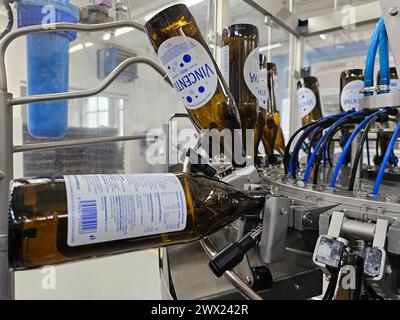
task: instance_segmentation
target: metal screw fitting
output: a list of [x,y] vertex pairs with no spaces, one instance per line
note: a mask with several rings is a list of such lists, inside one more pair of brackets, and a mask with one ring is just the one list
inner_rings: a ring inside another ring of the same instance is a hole
[[253,281],[252,282],[252,278],[250,276],[246,276],[245,281],[247,284],[247,285],[251,286]]
[[281,215],[283,215],[284,216],[288,214],[288,209],[285,207],[281,209]]
[[0,180],[1,180],[5,178],[5,174],[1,171],[0,172]]
[[307,227],[311,226],[313,223],[314,222],[313,217],[311,212],[307,212],[303,217],[303,225]]
[[393,7],[389,9],[389,12],[391,16],[395,16],[398,15],[399,11],[399,8],[395,7]]

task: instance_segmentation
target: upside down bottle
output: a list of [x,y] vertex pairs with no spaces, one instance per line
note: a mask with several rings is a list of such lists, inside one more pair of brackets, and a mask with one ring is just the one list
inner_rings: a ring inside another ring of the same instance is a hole
[[15,269],[25,269],[95,257],[182,243],[198,240],[235,220],[245,214],[257,213],[263,208],[264,198],[262,194],[246,194],[216,179],[186,174],[151,174],[149,175],[104,175],[66,176],[62,179],[39,179],[15,181],[11,191],[9,229],[10,264]]
[[257,149],[261,139],[270,163],[275,163],[274,149],[282,155],[283,155],[285,148],[285,144],[283,131],[280,125],[280,115],[277,109],[276,100],[276,83],[277,69],[275,63],[267,63],[265,55],[260,55],[259,58],[260,63],[259,80],[259,104],[260,108],[256,133],[256,147]]
[[[363,69],[350,69],[342,72],[340,79],[340,110],[346,112],[351,110],[360,111],[360,102],[363,97],[361,91],[364,87],[364,73]],[[345,128],[341,130],[341,145],[343,148],[352,133],[352,128]],[[350,163],[351,159],[351,154],[349,151],[347,158],[347,163]]]
[[[302,78],[298,81],[297,88],[299,114],[302,120],[302,124],[303,126],[316,121],[320,120],[322,117],[322,111],[321,100],[319,90],[319,83],[317,78],[312,76],[307,76]],[[314,148],[318,141],[321,136],[320,134],[314,142]]]
[[297,88],[298,100],[299,114],[302,120],[302,125],[306,125],[309,123],[317,121],[322,118],[322,111],[320,95],[319,90],[319,83],[317,78],[312,76],[306,76],[308,77],[301,78],[298,82]]
[[[277,76],[277,66],[273,63],[267,63],[267,76],[268,98],[269,96],[268,102],[270,111],[269,112],[272,117],[274,124],[274,130],[276,133],[271,136],[271,140],[275,134],[275,136],[273,147],[279,154],[283,155],[285,151],[285,140],[283,132],[281,125],[280,116],[277,106],[276,94]],[[268,136],[268,130],[264,130],[264,135]],[[267,124],[270,121],[266,121]]]
[[259,38],[259,33],[256,26],[248,24],[235,24],[226,28],[223,32],[223,46],[222,65],[226,66],[226,70],[225,80],[228,82],[230,90],[234,98],[239,111],[243,133],[242,135],[244,147],[247,151],[246,144],[250,147],[248,151],[250,155],[254,155],[253,145],[253,141],[247,141],[246,129],[255,132],[257,120],[258,98],[259,48],[258,50]]
[[[241,123],[239,113],[234,100],[220,71],[215,62],[194,18],[188,8],[183,4],[177,4],[166,9],[157,14],[147,22],[145,26],[146,32],[154,48],[170,79],[188,111],[193,123],[198,130],[210,130],[215,129],[220,132],[228,130],[235,139],[234,143],[225,143],[224,139],[221,139],[225,155],[229,156],[236,153],[242,155]],[[240,165],[235,161],[235,165]]]
[[267,59],[265,55],[261,54],[259,56],[259,77],[258,100],[259,106],[258,110],[256,130],[255,133],[255,145],[254,150],[258,151],[260,143],[263,145],[265,153],[269,160],[273,155],[273,150],[274,144],[265,139],[264,130],[266,126],[266,122],[268,111],[268,101],[269,97],[268,90],[268,80]]

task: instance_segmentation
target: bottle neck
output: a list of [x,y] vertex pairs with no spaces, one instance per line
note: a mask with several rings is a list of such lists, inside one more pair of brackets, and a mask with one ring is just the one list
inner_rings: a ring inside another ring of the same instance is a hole
[[276,113],[277,112],[276,99],[275,91],[276,85],[276,76],[274,72],[274,70],[268,69],[267,78],[267,82],[269,95],[268,98],[268,109],[267,111],[272,114]]

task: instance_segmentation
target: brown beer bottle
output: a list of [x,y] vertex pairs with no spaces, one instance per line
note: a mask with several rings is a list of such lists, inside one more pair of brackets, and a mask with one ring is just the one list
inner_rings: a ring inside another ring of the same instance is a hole
[[260,55],[261,68],[259,78],[259,103],[260,107],[258,127],[261,129],[256,130],[256,144],[258,145],[261,138],[267,155],[268,155],[270,163],[275,163],[274,150],[283,155],[285,148],[285,144],[283,131],[280,125],[280,115],[277,109],[276,102],[276,96],[275,92],[276,84],[277,69],[275,63],[267,63],[265,55]]
[[[230,90],[234,98],[239,111],[243,133],[243,143],[246,147],[246,130],[255,130],[257,121],[258,95],[259,52],[258,48],[259,40],[259,33],[256,26],[249,24],[235,24],[224,29],[223,34],[222,65],[226,67],[226,71],[225,80],[228,82]],[[253,143],[251,140],[251,149],[248,150],[252,156],[254,154]]]
[[319,83],[317,78],[312,76],[306,76],[308,77],[301,78],[298,82],[297,88],[298,100],[299,114],[302,120],[302,126],[306,125],[309,123],[317,121],[322,118],[322,109],[320,96],[319,89]]
[[62,179],[36,179],[15,181],[11,192],[9,224],[9,252],[11,266],[16,269],[32,268],[82,259],[188,242],[198,240],[229,224],[244,214],[256,213],[263,208],[264,198],[262,194],[246,194],[216,179],[188,174],[152,174],[148,175],[104,175],[66,176]]
[[342,72],[340,79],[340,110],[346,112],[354,109],[359,112],[360,106],[360,100],[364,97],[360,90],[364,88],[364,71],[361,69],[351,69]]
[[[234,152],[230,150],[235,146],[241,156],[242,149],[241,135],[235,136],[236,131],[241,129],[240,117],[236,104],[220,71],[211,54],[195,20],[188,8],[183,4],[177,4],[163,10],[148,21],[145,26],[146,32],[166,71],[172,83],[187,109],[193,123],[198,130],[209,129],[215,129],[219,131],[229,130],[235,139],[234,144],[226,142],[224,152],[228,157]],[[224,145],[223,138],[220,143]]]
[[261,54],[259,56],[259,79],[258,102],[259,106],[258,111],[257,121],[255,133],[255,145],[254,149],[258,152],[259,145],[262,142],[265,152],[269,160],[273,155],[273,149],[274,145],[267,141],[263,134],[266,126],[266,122],[269,102],[268,104],[269,97],[268,88],[268,78],[267,59],[265,55]]
[[[273,63],[268,63],[267,66],[268,75],[267,79],[268,89],[268,98],[269,96],[268,102],[270,106],[269,109],[270,109],[269,113],[273,116],[272,117],[274,124],[275,137],[273,147],[279,154],[283,155],[285,151],[285,140],[282,128],[280,124],[281,123],[280,119],[280,115],[277,106],[276,94],[277,74],[277,66]],[[269,136],[268,130],[264,130],[264,135]],[[271,142],[273,138],[273,135],[271,135]],[[266,122],[268,126],[268,119]]]
[[[364,97],[360,90],[364,88],[364,71],[361,69],[350,69],[342,72],[340,79],[340,110],[346,112],[352,110],[360,111],[360,100]],[[352,133],[352,129],[347,128],[341,130],[341,137],[340,144],[343,148]],[[347,157],[347,163],[351,162],[351,154],[349,153]]]

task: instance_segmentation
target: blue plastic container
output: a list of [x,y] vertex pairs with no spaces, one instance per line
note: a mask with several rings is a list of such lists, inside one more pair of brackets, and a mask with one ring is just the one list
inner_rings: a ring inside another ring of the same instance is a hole
[[[67,92],[69,88],[69,52],[70,42],[76,39],[76,33],[68,31],[59,31],[27,36],[27,62],[28,70],[27,83],[28,95],[46,94],[53,93]],[[36,103],[28,105],[28,131],[34,138],[43,139],[60,139],[64,137],[67,132],[68,126],[68,101],[54,101],[56,102]],[[77,23],[79,16],[79,9],[77,6],[70,4],[68,0],[45,0],[41,1],[23,0],[18,6],[18,27],[37,25],[59,22],[64,22]]]

